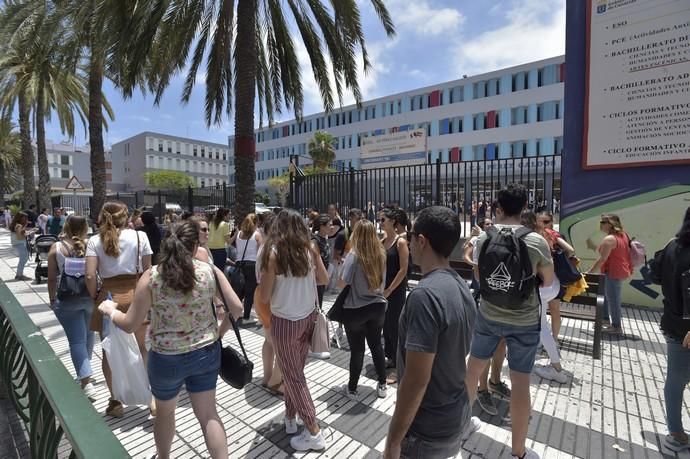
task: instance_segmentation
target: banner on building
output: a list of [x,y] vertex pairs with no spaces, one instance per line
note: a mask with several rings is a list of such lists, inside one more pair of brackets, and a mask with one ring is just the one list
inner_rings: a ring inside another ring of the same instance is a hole
[[413,130],[381,135],[371,136],[362,138],[361,145],[361,164],[362,168],[416,164],[425,164],[427,159],[427,142],[426,129],[415,129]]
[[587,5],[587,31],[584,141],[583,146],[583,168],[590,169],[690,163],[690,11],[687,1],[623,0],[588,0]]

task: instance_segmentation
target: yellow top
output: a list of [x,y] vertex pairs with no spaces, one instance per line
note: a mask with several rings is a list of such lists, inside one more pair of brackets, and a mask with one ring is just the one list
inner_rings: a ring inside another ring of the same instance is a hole
[[209,224],[209,236],[208,245],[209,249],[225,249],[225,237],[230,231],[228,222],[224,221],[217,227],[214,223]]

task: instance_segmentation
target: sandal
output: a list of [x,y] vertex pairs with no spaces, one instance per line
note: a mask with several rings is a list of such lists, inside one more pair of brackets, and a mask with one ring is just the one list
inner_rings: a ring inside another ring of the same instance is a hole
[[283,383],[280,383],[273,386],[266,386],[269,392],[273,394],[274,395],[280,396],[284,396],[284,390]]

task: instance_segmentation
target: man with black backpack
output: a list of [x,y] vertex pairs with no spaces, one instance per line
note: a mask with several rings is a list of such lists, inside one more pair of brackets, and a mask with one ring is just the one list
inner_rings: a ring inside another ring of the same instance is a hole
[[549,245],[543,237],[521,225],[520,215],[527,205],[527,192],[524,186],[517,184],[510,184],[498,193],[497,203],[496,224],[480,235],[475,246],[477,264],[475,271],[480,283],[481,300],[473,335],[466,380],[470,401],[474,403],[477,393],[478,380],[502,338],[506,340],[512,390],[510,405],[512,425],[512,456],[519,459],[538,459],[539,455],[525,446],[531,408],[529,383],[540,338],[540,306],[538,288],[540,284],[551,285],[554,276],[554,272]]

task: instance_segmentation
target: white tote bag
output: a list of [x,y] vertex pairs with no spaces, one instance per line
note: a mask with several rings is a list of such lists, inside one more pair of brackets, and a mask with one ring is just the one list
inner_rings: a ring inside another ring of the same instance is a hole
[[120,401],[126,405],[150,405],[152,396],[147,373],[134,335],[127,333],[110,322],[109,327],[109,333],[102,343],[112,374],[112,380],[113,398]]

